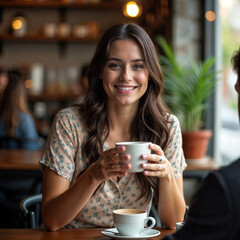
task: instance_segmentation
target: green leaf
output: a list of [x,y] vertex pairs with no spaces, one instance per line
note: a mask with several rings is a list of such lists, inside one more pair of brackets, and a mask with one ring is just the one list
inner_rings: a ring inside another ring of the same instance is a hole
[[159,45],[163,52],[159,57],[160,64],[165,78],[164,91],[163,98],[167,105],[178,118],[182,127],[183,131],[195,131],[201,128],[206,109],[210,106],[206,103],[208,98],[213,92],[218,79],[217,78],[217,73],[214,69],[215,58],[209,58],[205,61],[195,62],[193,60],[190,66],[183,66],[176,58],[172,48],[163,37],[157,35],[156,40],[157,44]]

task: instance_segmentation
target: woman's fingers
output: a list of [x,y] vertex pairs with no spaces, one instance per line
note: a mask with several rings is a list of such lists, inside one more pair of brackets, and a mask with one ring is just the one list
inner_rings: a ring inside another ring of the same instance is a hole
[[112,148],[107,150],[102,153],[100,157],[96,163],[96,174],[98,173],[99,176],[103,179],[108,179],[112,177],[122,176],[126,176],[127,174],[127,170],[131,168],[131,163],[130,165],[127,161],[131,158],[130,157],[129,155],[119,155],[118,153],[124,152],[125,148],[124,146],[117,146],[119,147]]
[[167,177],[169,174],[169,167],[167,163],[165,162],[163,163],[156,163],[158,164],[152,163],[144,163],[143,166],[144,170],[145,168],[144,173],[145,175],[150,176],[164,177]]
[[154,151],[157,155],[162,156],[164,156],[164,153],[162,149],[159,145],[151,143],[149,147],[150,147],[150,149]]
[[168,177],[171,170],[172,169],[170,164],[168,160],[166,158],[163,151],[159,145],[155,144],[150,144],[150,148],[156,153],[154,154],[144,154],[142,157],[142,159],[148,160],[148,162],[141,165],[145,169],[143,173],[148,176],[156,176],[160,178]]
[[102,153],[102,157],[111,157],[117,155],[119,153],[124,151],[125,150],[125,146],[118,146],[114,148],[111,148],[107,150]]

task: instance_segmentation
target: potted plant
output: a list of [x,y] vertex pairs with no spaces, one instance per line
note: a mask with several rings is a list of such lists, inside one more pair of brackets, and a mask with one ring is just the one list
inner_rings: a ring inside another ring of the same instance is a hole
[[210,130],[204,129],[203,122],[206,110],[209,106],[207,99],[213,92],[216,81],[216,72],[213,68],[213,65],[216,59],[210,58],[202,62],[191,62],[191,66],[185,66],[178,62],[171,47],[162,37],[158,36],[156,40],[163,52],[159,57],[165,79],[164,90],[164,98],[167,105],[178,118],[182,129],[183,143],[183,151],[188,163],[199,163],[206,159],[206,154],[209,140],[212,135],[212,131]]

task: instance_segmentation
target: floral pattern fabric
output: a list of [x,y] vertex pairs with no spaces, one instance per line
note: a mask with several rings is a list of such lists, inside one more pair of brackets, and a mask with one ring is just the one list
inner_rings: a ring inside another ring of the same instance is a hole
[[[81,154],[82,143],[86,137],[86,132],[83,126],[83,119],[80,115],[77,107],[70,107],[60,111],[56,116],[43,153],[40,163],[48,167],[59,175],[69,180],[72,185],[76,180],[78,175],[88,167],[82,160],[82,152]],[[118,182],[114,179],[106,180],[104,187],[97,192],[87,203],[75,218],[68,226],[77,228],[86,227],[93,227],[97,226],[102,227],[113,227],[112,212],[114,209],[123,208],[139,208],[150,212],[151,202],[146,202],[146,198],[145,196],[139,199],[140,192],[138,187],[136,174],[130,174],[126,177],[122,177]],[[170,162],[173,169],[175,178],[179,177],[186,166],[185,159],[181,148],[182,143],[181,132],[178,120],[174,115],[171,115],[170,134],[171,140],[165,155]],[[110,148],[106,141],[104,144],[104,151]]]

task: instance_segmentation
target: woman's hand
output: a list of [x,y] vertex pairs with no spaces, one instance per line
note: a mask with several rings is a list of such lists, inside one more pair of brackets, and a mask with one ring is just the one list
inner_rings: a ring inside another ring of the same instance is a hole
[[145,169],[143,173],[147,176],[155,176],[161,178],[169,178],[173,171],[170,163],[165,156],[163,151],[160,146],[159,146],[155,144],[150,144],[149,148],[155,152],[155,154],[144,154],[141,159],[148,160],[148,163],[141,164],[143,165],[141,166]]
[[122,177],[127,175],[128,174],[127,170],[131,168],[131,164],[130,164],[126,162],[130,159],[130,155],[118,155],[118,153],[125,151],[125,147],[123,146],[117,146],[119,147],[112,148],[103,152],[100,157],[96,162],[92,164],[90,168],[93,170],[94,178],[101,182],[109,179],[112,177]]

